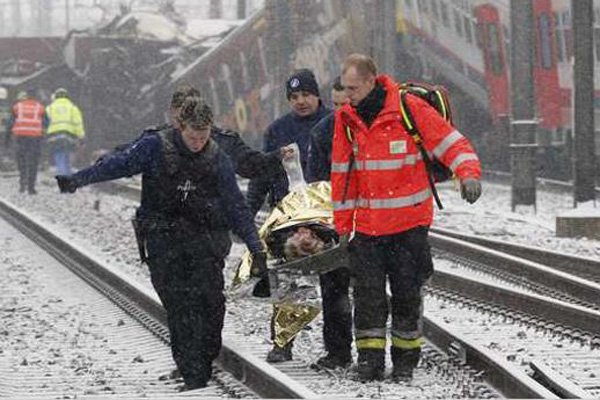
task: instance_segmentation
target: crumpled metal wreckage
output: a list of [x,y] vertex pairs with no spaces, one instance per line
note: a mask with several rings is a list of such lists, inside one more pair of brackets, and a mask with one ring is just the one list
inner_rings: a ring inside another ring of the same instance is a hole
[[[271,277],[271,281],[274,318],[274,341],[277,346],[283,347],[292,340],[308,324],[317,316],[320,310],[320,298],[317,291],[318,283],[318,275],[348,265],[348,257],[346,249],[338,246],[338,238],[333,226],[333,212],[330,183],[322,181],[298,187],[293,190],[273,209],[259,231],[259,236],[266,246],[269,259],[268,263]],[[287,259],[283,249],[283,244],[299,227],[306,227],[316,232],[318,237],[324,241],[324,250],[319,253],[295,259]],[[249,295],[260,278],[250,277],[251,254],[246,251],[238,267],[231,288],[231,295],[238,297]]]

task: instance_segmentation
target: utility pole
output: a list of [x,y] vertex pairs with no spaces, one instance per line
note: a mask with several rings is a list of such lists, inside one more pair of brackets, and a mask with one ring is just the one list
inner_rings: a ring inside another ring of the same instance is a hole
[[391,76],[395,76],[395,66],[396,50],[395,46],[396,40],[396,1],[384,0],[371,0],[360,6],[366,7],[367,11],[367,20],[379,22],[370,25],[369,32],[369,44],[370,50],[368,53],[377,63],[379,70]]
[[397,3],[396,1],[382,0],[382,4],[379,7],[383,13],[380,20],[383,21],[382,28],[382,46],[380,58],[382,70],[387,74],[393,77],[396,76],[395,66],[396,52],[396,43]]
[[13,35],[19,35],[21,32],[22,22],[21,5],[21,1],[19,0],[13,0],[12,5],[12,15],[11,24],[13,27],[13,31],[10,33]]
[[277,91],[278,95],[274,96],[275,100],[273,109],[274,113],[273,118],[281,115],[281,111],[285,104],[285,93],[282,89],[283,85],[290,71],[290,67],[292,60],[292,56],[296,47],[295,36],[295,22],[294,8],[295,4],[289,1],[273,0],[266,0],[265,5],[267,13],[268,22],[273,28],[267,37],[265,45],[267,50],[267,60],[272,72],[271,80],[272,86]]
[[222,0],[210,0],[209,9],[209,18],[212,19],[218,19],[222,18],[223,8]]
[[247,1],[245,0],[237,0],[237,19],[241,20],[246,19],[247,15]]
[[574,189],[574,204],[595,200],[595,152],[594,133],[595,129],[594,120],[594,86],[593,31],[593,0],[571,0],[574,53],[573,80],[573,121],[574,143],[573,153]]
[[69,0],[65,0],[65,30],[66,30],[65,34],[69,34],[68,33],[70,30],[70,2]]
[[532,0],[510,0],[511,50],[511,111],[512,115],[510,148],[511,152],[511,172],[512,176],[511,189],[511,207],[514,212],[517,205],[533,205],[536,211],[536,190],[537,148],[536,137],[537,121],[535,117],[535,100],[533,71],[534,65],[534,50],[535,52],[533,21],[533,9]]

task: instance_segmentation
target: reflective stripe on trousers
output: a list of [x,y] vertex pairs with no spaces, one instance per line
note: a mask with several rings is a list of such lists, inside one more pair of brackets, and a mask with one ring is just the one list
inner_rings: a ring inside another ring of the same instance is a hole
[[[427,240],[428,229],[423,226],[394,235],[372,236],[358,234],[350,244],[351,271],[354,279],[354,318],[356,342],[357,349],[385,348],[386,336],[386,325],[390,311],[392,315],[392,346],[404,348],[414,348],[419,346],[422,328],[422,286],[433,271],[430,249]],[[386,283],[389,278],[392,295],[388,300],[386,292]]]

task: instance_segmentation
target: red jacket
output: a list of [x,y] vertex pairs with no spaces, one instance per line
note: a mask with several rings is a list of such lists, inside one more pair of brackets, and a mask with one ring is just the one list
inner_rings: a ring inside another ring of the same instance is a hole
[[[424,162],[416,145],[405,129],[401,121],[398,84],[387,76],[381,75],[377,79],[387,92],[383,108],[369,127],[362,121],[352,106],[348,104],[336,111],[332,155],[332,197],[334,209],[334,223],[338,234],[343,235],[355,230],[363,234],[375,236],[399,233],[415,227],[431,225],[433,217],[433,203]],[[442,118],[435,109],[416,96],[408,95],[407,102],[422,136],[426,150],[450,168],[461,180],[468,177],[481,178],[481,169],[479,160],[468,140]],[[355,155],[352,172],[348,173],[353,146]],[[346,125],[350,128],[353,138],[351,143],[346,132]]]
[[14,122],[12,127],[12,131],[15,136],[32,136],[41,137],[43,129],[44,105],[36,100],[30,99],[20,101],[13,106],[13,110]]

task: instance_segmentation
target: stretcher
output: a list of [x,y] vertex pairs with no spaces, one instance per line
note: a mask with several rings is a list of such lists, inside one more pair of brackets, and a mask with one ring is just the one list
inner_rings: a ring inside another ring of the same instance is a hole
[[[347,249],[337,243],[337,238],[333,226],[333,210],[331,202],[331,187],[329,183],[324,181],[310,184],[296,189],[286,196],[269,215],[259,230],[259,236],[267,249],[269,260],[268,264],[271,275],[282,272],[304,275],[316,275],[326,273],[341,267],[348,267],[348,256]],[[285,260],[280,251],[276,251],[271,239],[279,234],[302,226],[309,227],[319,226],[320,230],[331,230],[331,237],[335,239],[332,246],[316,254],[293,260]],[[232,285],[233,289],[251,280],[250,273],[251,257],[250,252],[245,253],[238,267]]]

